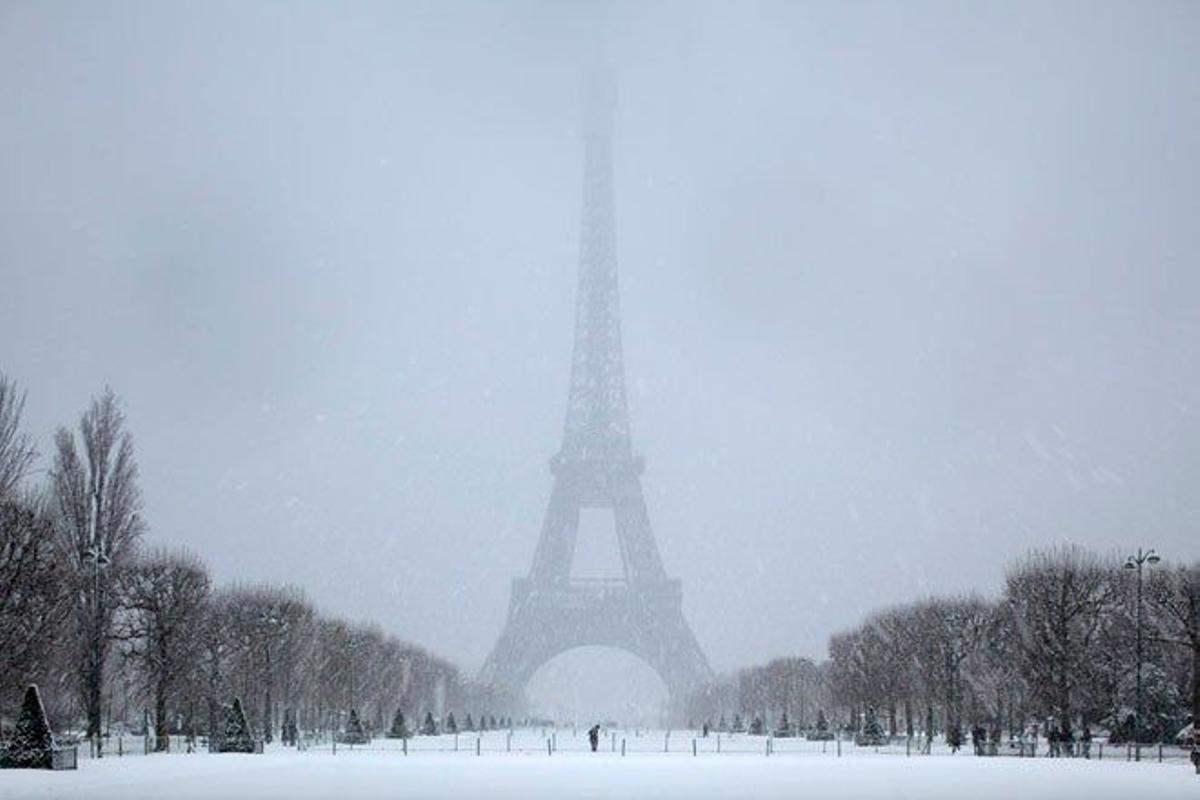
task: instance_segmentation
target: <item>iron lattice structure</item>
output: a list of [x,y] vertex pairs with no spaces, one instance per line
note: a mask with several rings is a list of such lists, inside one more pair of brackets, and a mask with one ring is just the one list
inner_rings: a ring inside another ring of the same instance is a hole
[[[677,709],[691,689],[712,678],[710,667],[683,615],[681,582],[667,577],[653,535],[641,485],[642,461],[633,451],[625,388],[620,325],[614,208],[612,136],[615,93],[606,81],[596,77],[585,89],[583,130],[585,158],[576,322],[568,404],[561,450],[551,460],[553,488],[531,569],[527,578],[514,580],[506,626],[481,671],[480,680],[513,697],[522,697],[527,682],[540,665],[562,652],[584,645],[604,645],[623,649],[645,660],[662,678]],[[618,579],[584,580],[570,578],[582,508],[611,510],[624,574]]]

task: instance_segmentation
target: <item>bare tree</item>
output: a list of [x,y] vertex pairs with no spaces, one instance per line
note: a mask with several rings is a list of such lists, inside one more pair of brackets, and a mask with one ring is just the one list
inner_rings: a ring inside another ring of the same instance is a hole
[[68,584],[55,545],[51,523],[35,498],[21,499],[0,500],[0,708],[17,703],[27,684],[35,682],[45,685],[63,638],[61,630],[69,612]]
[[168,750],[168,703],[174,700],[178,690],[194,670],[202,640],[199,635],[210,590],[210,580],[204,565],[194,556],[185,552],[157,551],[122,570],[119,577],[120,611],[115,628],[115,637],[125,643],[125,656],[138,668],[153,698],[156,750]]
[[1200,728],[1200,562],[1187,566],[1181,566],[1151,574],[1148,594],[1160,640],[1165,643],[1182,646],[1190,651],[1191,661],[1190,701],[1193,724]]
[[98,737],[101,731],[101,702],[105,665],[115,604],[102,574],[106,564],[117,570],[129,558],[144,529],[138,515],[141,503],[131,434],[124,430],[124,418],[114,393],[108,388],[99,398],[95,398],[80,419],[78,438],[67,428],[60,428],[55,436],[56,452],[51,484],[62,550],[69,559],[75,576],[75,610],[82,653],[80,660],[80,687],[87,718],[87,735]]
[[912,607],[891,608],[869,617],[868,624],[877,631],[886,653],[887,663],[882,671],[884,683],[883,692],[889,702],[889,733],[894,736],[897,732],[897,702],[902,703],[906,735],[914,735],[913,712],[914,691],[918,683],[916,675],[916,645],[914,612]]
[[20,420],[25,400],[24,392],[19,392],[15,382],[0,373],[0,500],[10,498],[15,492],[26,474],[36,455],[31,438],[20,430]]
[[1008,572],[1004,598],[1011,611],[1015,644],[1022,671],[1028,678],[1035,697],[1042,707],[1052,712],[1065,730],[1072,727],[1075,714],[1086,702],[1093,669],[1100,660],[1104,627],[1119,604],[1121,593],[1116,569],[1091,553],[1078,548],[1068,547],[1046,552],[1035,552]]

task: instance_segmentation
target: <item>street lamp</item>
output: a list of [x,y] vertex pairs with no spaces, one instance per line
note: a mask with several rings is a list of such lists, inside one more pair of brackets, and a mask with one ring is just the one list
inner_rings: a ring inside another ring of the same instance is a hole
[[[93,563],[93,592],[92,599],[94,606],[94,613],[92,623],[97,628],[93,633],[93,639],[100,637],[103,624],[103,610],[100,594],[100,571],[110,563],[110,559],[104,548],[102,540],[98,536],[93,539],[93,545],[85,550],[82,555],[83,561]],[[95,736],[95,750],[97,758],[102,758],[103,741],[101,732],[98,727]],[[93,651],[90,656],[93,661],[97,656]],[[94,649],[94,641],[88,645],[90,649]],[[91,664],[90,669],[95,670],[95,665]]]
[[267,629],[266,634],[263,638],[265,659],[266,677],[264,740],[269,743],[273,741],[273,705],[272,700],[274,671],[271,659],[271,639],[275,632],[281,632],[287,627],[286,622],[280,619],[269,611],[264,611],[260,616],[259,622]]
[[1143,596],[1143,565],[1155,565],[1161,560],[1159,555],[1152,549],[1144,551],[1140,547],[1135,555],[1128,556],[1123,566],[1128,570],[1136,570],[1137,574],[1135,633],[1136,642],[1135,690],[1134,724],[1133,729],[1135,760],[1140,761],[1140,731],[1142,696],[1142,618]]

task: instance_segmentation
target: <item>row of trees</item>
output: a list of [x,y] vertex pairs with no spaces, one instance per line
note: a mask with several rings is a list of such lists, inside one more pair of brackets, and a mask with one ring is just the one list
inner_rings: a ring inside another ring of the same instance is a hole
[[284,727],[314,730],[342,727],[352,708],[367,728],[382,732],[399,708],[412,719],[442,710],[489,707],[488,692],[463,680],[454,666],[373,626],[356,624],[318,612],[299,589],[262,584],[214,588],[205,564],[188,552],[146,548],[133,443],[115,395],[109,390],[91,402],[75,430],[60,428],[54,439],[53,466],[42,484],[29,481],[37,453],[33,441],[19,426],[25,398],[12,381],[0,374],[0,727],[13,719],[26,685],[38,682],[56,730],[73,729],[80,721],[88,737],[104,733],[115,723],[142,725],[148,709],[160,746],[166,746],[168,732],[214,734],[224,723],[224,707],[234,695],[242,698],[251,726],[268,739]]
[[[1085,727],[1105,730],[1120,739],[1167,740],[1200,714],[1200,564],[1150,566],[1144,575],[1140,706],[1137,697],[1137,571],[1076,546],[1032,553],[1007,571],[1003,596],[993,600],[971,595],[933,598],[871,614],[861,625],[830,637],[828,661],[818,664],[805,659],[782,659],[729,676],[693,694],[687,711],[695,719],[760,717],[777,726],[786,717],[790,726],[814,731],[819,710],[848,731],[860,732],[865,720],[878,717],[888,733],[933,735],[940,730],[958,738],[969,727],[1017,737],[1034,725],[1078,732]],[[1137,707],[1141,725],[1133,729]]]

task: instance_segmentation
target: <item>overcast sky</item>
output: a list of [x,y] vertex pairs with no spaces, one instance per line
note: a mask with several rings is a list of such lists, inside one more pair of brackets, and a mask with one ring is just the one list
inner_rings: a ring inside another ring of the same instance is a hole
[[546,461],[559,446],[572,340],[580,193],[579,86],[582,67],[602,51],[618,78],[616,190],[623,321],[635,445],[646,458],[646,498],[667,570],[683,580],[685,614],[719,671],[789,653],[824,657],[827,636],[873,608],[938,592],[999,590],[1005,564],[1035,545],[1072,540],[1111,554],[1150,545],[1171,558],[1200,558],[1200,147],[1200,5],[1194,2],[565,4],[557,3],[0,3],[0,366],[29,392],[25,421],[47,456],[55,426],[71,422],[106,383],[121,395],[137,442],[151,543],[192,547],[222,579],[293,581],[327,610],[371,621],[477,670],[504,624],[511,579],[528,571],[551,484]]

